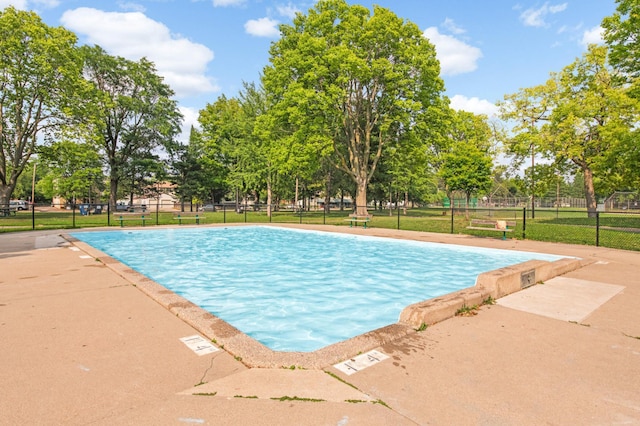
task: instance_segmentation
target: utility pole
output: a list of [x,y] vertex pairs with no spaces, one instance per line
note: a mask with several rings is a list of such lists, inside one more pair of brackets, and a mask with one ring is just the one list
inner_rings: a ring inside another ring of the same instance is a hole
[[531,146],[531,218],[534,219],[535,217],[535,171],[534,166],[535,168],[535,159],[534,144],[532,141]]

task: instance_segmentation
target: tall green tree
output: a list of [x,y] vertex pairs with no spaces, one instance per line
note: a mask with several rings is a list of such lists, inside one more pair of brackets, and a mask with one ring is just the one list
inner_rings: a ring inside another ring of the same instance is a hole
[[339,168],[349,175],[356,185],[357,214],[367,215],[367,186],[374,175],[379,161],[388,149],[404,140],[403,134],[414,131],[417,123],[430,121],[430,109],[443,107],[443,83],[439,76],[440,69],[433,45],[425,38],[417,26],[398,17],[387,9],[375,6],[372,13],[363,6],[347,4],[345,0],[320,0],[306,15],[298,14],[292,25],[281,25],[282,36],[270,49],[270,66],[265,68],[263,82],[274,108],[286,117],[293,130],[305,136],[315,135],[305,142],[313,145],[312,152],[333,151]]
[[123,165],[121,169],[121,177],[119,181],[123,195],[126,195],[129,201],[129,205],[133,205],[135,196],[156,197],[158,194],[157,185],[165,180],[167,176],[164,163],[152,152],[139,152]]
[[476,147],[459,144],[454,147],[451,151],[445,154],[443,164],[439,172],[449,195],[456,191],[461,191],[465,193],[467,209],[472,194],[488,190],[492,184],[491,175],[492,159]]
[[77,198],[91,200],[96,192],[103,189],[104,175],[100,156],[90,144],[66,140],[61,140],[39,149],[39,164],[45,166],[49,172],[39,182],[39,187],[48,198],[60,196],[66,200],[75,202]]
[[175,186],[175,192],[180,198],[183,210],[185,202],[198,198],[203,201],[209,201],[213,203],[225,193],[228,188],[225,182],[227,171],[221,164],[206,157],[204,151],[201,133],[192,127],[188,144],[177,144],[171,149],[169,162],[170,168],[170,180]]
[[637,82],[640,75],[640,0],[616,0],[617,6],[616,11],[613,15],[603,19],[602,26],[604,29],[604,38],[606,43],[610,49],[610,56],[609,60],[612,66],[624,72],[629,79]]
[[615,70],[608,64],[606,47],[592,45],[584,55],[558,73],[553,73],[546,84],[522,91],[515,95],[505,97],[506,101],[503,105],[503,117],[515,119],[515,135],[511,149],[517,155],[524,157],[526,149],[521,149],[528,145],[543,157],[554,163],[554,169],[562,173],[572,168],[583,175],[584,190],[589,216],[596,215],[597,193],[604,195],[615,189],[621,182],[628,165],[628,157],[622,143],[633,139],[631,135],[638,119],[638,102],[629,96],[628,87]]
[[[621,71],[623,77],[630,87],[630,96],[640,100],[640,0],[617,0],[617,9],[613,15],[604,19],[602,23],[604,30],[604,39],[609,48],[609,61],[613,67]],[[640,145],[638,141],[640,130],[636,129],[622,140],[616,155],[621,159],[620,163],[626,166],[621,174],[623,178],[621,184],[627,188],[634,190],[640,187],[640,171],[637,166],[640,162]]]
[[511,157],[511,167],[516,171],[529,161],[530,167],[526,168],[528,175],[519,180],[519,188],[527,193],[531,200],[531,208],[532,216],[535,217],[535,199],[538,192],[536,174],[536,160],[548,153],[543,147],[545,145],[544,136],[541,130],[543,125],[549,121],[554,106],[553,97],[549,95],[556,90],[556,81],[552,79],[542,85],[520,89],[517,93],[505,95],[504,101],[498,103],[501,119],[511,122],[513,137],[504,139],[504,147],[507,155]]
[[638,123],[638,101],[628,96],[628,87],[617,76],[616,71],[608,65],[606,47],[592,45],[585,54],[554,77],[557,89],[550,94],[556,102],[545,130],[545,148],[558,164],[569,162],[583,174],[587,207],[590,217],[595,215],[597,204],[597,192],[603,196],[614,191],[621,181],[621,174],[625,169],[624,157],[614,155],[620,151],[621,141],[628,140],[633,129]]
[[84,73],[95,89],[93,95],[93,110],[87,120],[91,121],[90,136],[98,145],[109,171],[110,193],[110,205],[114,210],[118,196],[119,184],[127,175],[127,165],[131,162],[150,158],[148,154],[158,148],[171,145],[175,136],[179,133],[182,117],[178,109],[176,101],[172,99],[174,93],[157,73],[153,64],[144,58],[136,61],[109,55],[99,46],[83,46],[85,62]]
[[448,146],[442,154],[441,163],[438,173],[442,180],[451,200],[454,191],[461,191],[465,194],[467,208],[472,194],[489,190],[492,183],[492,169],[493,161],[491,154],[493,134],[487,122],[487,117],[483,115],[477,115],[469,112],[451,110],[451,125],[449,131],[449,141]]
[[201,127],[200,137],[203,153],[203,160],[207,167],[225,170],[225,176],[226,184],[237,192],[241,188],[245,188],[244,172],[241,163],[241,159],[245,154],[245,148],[242,143],[246,135],[243,133],[242,118],[242,106],[237,98],[228,98],[223,94],[214,103],[208,104],[200,111],[198,120]]
[[273,192],[278,176],[277,164],[274,160],[272,151],[275,141],[270,140],[270,134],[263,129],[263,118],[268,110],[266,95],[262,87],[255,84],[245,82],[239,94],[241,113],[238,118],[242,134],[239,154],[239,162],[247,188],[253,191],[257,200],[261,190],[266,190],[267,195],[268,215],[271,216],[271,206],[273,202]]
[[17,183],[41,139],[48,139],[66,123],[77,108],[83,93],[81,73],[82,61],[76,46],[76,35],[62,28],[55,28],[45,25],[36,13],[19,11],[11,6],[0,11],[0,206],[6,206]]

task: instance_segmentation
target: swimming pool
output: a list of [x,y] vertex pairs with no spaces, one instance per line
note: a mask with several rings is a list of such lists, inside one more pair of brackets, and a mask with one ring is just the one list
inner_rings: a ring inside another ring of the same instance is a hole
[[375,237],[263,226],[241,226],[235,227],[187,228],[85,232],[71,234],[76,238],[93,246],[224,320],[273,350],[310,352],[326,346],[396,322],[402,309],[410,304],[473,286],[478,274],[533,259],[558,260],[558,256],[535,253],[488,249]]

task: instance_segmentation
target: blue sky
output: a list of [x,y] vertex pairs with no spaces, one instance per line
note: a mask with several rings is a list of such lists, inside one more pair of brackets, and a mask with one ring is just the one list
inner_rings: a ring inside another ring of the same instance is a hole
[[[315,2],[308,0],[0,0],[0,8],[12,5],[19,9],[36,11],[48,25],[65,27],[78,35],[80,43],[98,44],[111,54],[136,60],[143,56],[155,62],[158,71],[175,92],[185,119],[186,128],[196,121],[199,110],[222,94],[235,96],[244,81],[258,81],[262,69],[268,62],[269,45],[279,37],[278,24],[290,24],[296,12],[306,12]],[[491,115],[495,110],[495,102],[518,89],[544,83],[552,71],[559,71],[585,52],[587,44],[601,42],[599,25],[604,17],[614,13],[615,0],[394,0],[347,0],[351,4],[359,4],[372,8],[373,3],[388,8],[401,17],[415,23],[436,47],[448,96],[454,108]]]

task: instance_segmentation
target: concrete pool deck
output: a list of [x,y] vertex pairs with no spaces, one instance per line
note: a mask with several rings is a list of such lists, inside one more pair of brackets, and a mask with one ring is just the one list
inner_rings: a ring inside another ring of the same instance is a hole
[[640,310],[640,253],[592,247],[440,234],[340,227],[340,231],[496,248],[542,252],[589,259],[589,264],[542,285],[536,285],[498,300],[497,305],[483,306],[473,316],[457,316],[428,327],[425,331],[406,334],[375,348],[390,358],[348,376],[330,365],[316,370],[250,368],[223,349],[200,357],[179,339],[199,332],[131,284],[129,280],[82,251],[75,251],[56,231],[0,234],[0,358],[2,389],[0,424],[226,424],[230,425],[315,424],[349,425],[354,424],[640,424]]

